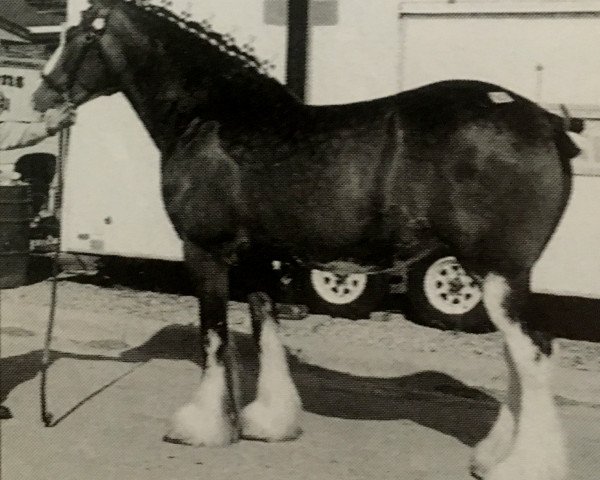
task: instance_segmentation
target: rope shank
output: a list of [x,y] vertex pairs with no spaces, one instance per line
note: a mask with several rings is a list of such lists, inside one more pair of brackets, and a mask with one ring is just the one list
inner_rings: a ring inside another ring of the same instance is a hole
[[[51,344],[56,314],[58,277],[60,272],[59,263],[59,259],[61,248],[61,239],[59,234],[58,241],[52,259],[52,270],[51,293],[49,317],[46,332],[43,353],[41,362],[40,397],[41,419],[45,426],[49,427],[53,426],[53,414],[48,410],[47,391],[48,370],[51,362]],[[63,181],[63,167],[67,157],[70,134],[70,129],[62,129],[59,135],[59,145],[58,158],[56,164],[57,189],[56,193],[59,207],[58,210],[60,212]]]

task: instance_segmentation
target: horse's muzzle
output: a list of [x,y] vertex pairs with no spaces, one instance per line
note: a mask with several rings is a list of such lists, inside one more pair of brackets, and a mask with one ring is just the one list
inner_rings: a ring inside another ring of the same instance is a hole
[[64,103],[64,96],[49,86],[46,81],[42,81],[42,82],[33,94],[32,97],[32,105],[35,110],[42,113],[52,108],[58,107]]

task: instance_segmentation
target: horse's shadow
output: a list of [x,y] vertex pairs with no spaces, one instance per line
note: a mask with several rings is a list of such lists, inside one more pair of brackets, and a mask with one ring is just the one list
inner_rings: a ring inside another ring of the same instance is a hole
[[[35,350],[27,353],[23,354],[0,358],[0,403],[4,402],[12,390],[21,384],[33,379],[42,371],[43,350]],[[121,361],[118,357],[112,357],[100,355],[77,354],[65,352],[51,351],[49,366],[60,359],[65,358],[79,360],[106,361]]]
[[[498,412],[498,402],[486,393],[468,386],[442,372],[428,371],[395,378],[385,378],[357,376],[309,364],[290,353],[289,362],[291,371],[306,411],[328,417],[362,420],[408,420],[454,437],[468,446],[473,446],[487,434]],[[105,361],[144,362],[154,359],[176,359],[198,361],[198,331],[194,326],[172,325],[160,330],[143,344],[123,352],[120,356],[87,355],[53,352],[52,362],[62,358]],[[41,371],[42,351],[36,350],[26,354],[0,359],[0,401],[4,401],[11,390],[20,384],[34,378]],[[239,361],[243,403],[249,403],[255,396],[258,361],[256,348],[250,335],[235,332],[232,336]],[[105,390],[112,382],[77,404],[68,414],[72,414],[89,399]]]

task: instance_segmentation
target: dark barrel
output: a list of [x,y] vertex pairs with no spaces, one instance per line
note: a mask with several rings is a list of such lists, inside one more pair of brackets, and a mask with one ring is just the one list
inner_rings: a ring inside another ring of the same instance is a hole
[[32,217],[32,203],[29,185],[19,185],[0,186],[0,288],[13,288],[21,286],[27,283],[27,278],[29,258],[30,224]]

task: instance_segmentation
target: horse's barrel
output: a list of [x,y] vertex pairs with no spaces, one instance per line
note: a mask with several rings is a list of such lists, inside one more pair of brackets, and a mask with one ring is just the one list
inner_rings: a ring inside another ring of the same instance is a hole
[[0,288],[14,288],[25,284],[27,280],[27,275],[29,260],[30,224],[32,216],[32,203],[29,185],[25,184],[14,184],[12,185],[0,185]]

